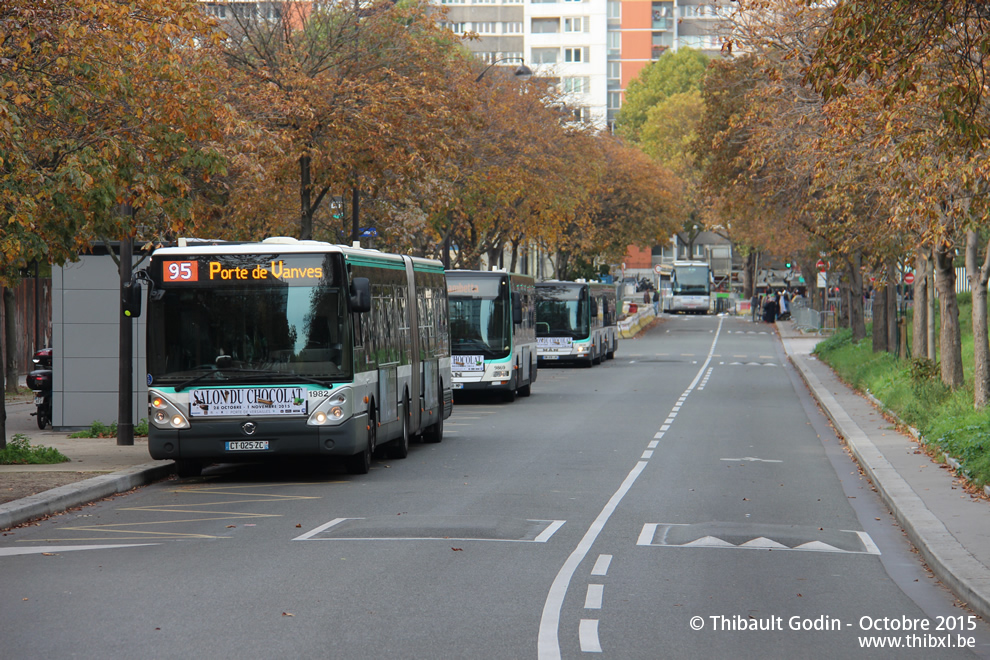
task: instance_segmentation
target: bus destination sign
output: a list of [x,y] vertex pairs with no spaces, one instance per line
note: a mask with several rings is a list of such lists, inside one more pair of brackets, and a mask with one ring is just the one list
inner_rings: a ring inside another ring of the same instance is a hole
[[270,260],[247,262],[240,258],[236,261],[206,258],[195,260],[170,260],[162,262],[162,279],[165,284],[214,284],[256,282],[276,282],[301,285],[315,285],[322,282],[325,271],[323,257],[309,257],[302,259],[271,258]]

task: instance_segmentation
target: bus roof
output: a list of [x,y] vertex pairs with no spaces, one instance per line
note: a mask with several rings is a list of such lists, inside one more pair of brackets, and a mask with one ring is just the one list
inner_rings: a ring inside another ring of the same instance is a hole
[[[184,246],[165,247],[156,249],[152,257],[166,257],[182,255],[202,256],[221,255],[246,255],[264,253],[291,254],[334,253],[342,254],[348,262],[371,264],[401,264],[403,255],[385,253],[378,250],[329,243],[315,240],[300,240],[289,237],[274,237],[258,242],[235,242],[186,239]],[[442,263],[436,260],[419,257],[411,257],[415,268],[432,270],[437,269],[442,270]]]

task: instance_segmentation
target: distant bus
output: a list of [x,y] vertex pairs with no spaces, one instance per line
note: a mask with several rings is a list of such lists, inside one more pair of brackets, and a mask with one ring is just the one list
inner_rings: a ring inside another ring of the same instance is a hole
[[450,270],[446,272],[450,325],[452,382],[454,390],[476,390],[500,392],[507,401],[513,401],[517,394],[524,397],[531,395],[531,386],[537,377],[537,358],[535,342],[535,316],[534,279],[529,276],[497,271]]
[[147,380],[149,388],[149,450],[154,459],[174,459],[180,476],[193,476],[211,462],[264,461],[283,456],[342,457],[351,473],[368,473],[375,450],[382,446],[393,458],[405,458],[411,436],[421,435],[429,443],[442,441],[444,420],[452,411],[446,288],[441,262],[292,238],[272,238],[259,243],[192,242],[154,251],[146,275],[151,287],[147,315]]
[[536,284],[536,329],[538,358],[540,362],[577,362],[589,366],[613,358],[618,343],[616,286],[607,284],[579,282],[547,281]]
[[664,298],[664,310],[668,312],[687,312],[708,314],[710,309],[710,297],[712,280],[710,267],[706,262],[690,261],[675,261],[672,266],[670,276],[670,295]]

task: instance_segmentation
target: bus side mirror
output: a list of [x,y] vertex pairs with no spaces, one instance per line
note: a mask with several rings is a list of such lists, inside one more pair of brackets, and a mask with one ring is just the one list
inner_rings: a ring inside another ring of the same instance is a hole
[[142,310],[143,293],[140,281],[133,279],[122,287],[122,311],[124,316],[130,318],[140,317]]
[[512,307],[512,316],[513,324],[516,325],[523,323],[523,311],[521,297],[519,293],[511,293]]
[[358,313],[364,313],[371,311],[371,287],[369,278],[360,277],[356,277],[352,279],[350,303],[352,311]]

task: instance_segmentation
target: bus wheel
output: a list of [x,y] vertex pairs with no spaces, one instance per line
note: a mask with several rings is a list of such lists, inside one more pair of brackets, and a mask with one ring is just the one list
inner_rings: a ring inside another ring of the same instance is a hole
[[443,428],[444,424],[443,415],[443,406],[442,403],[438,411],[438,420],[433,424],[425,428],[422,435],[423,441],[427,443],[440,443],[443,438]]
[[192,459],[174,459],[176,475],[180,478],[196,477],[201,476],[203,465],[200,461]]
[[517,392],[514,381],[510,381],[510,385],[508,390],[504,391],[503,396],[503,401],[510,403],[515,401],[516,399]]
[[531,382],[523,386],[518,389],[518,395],[522,397],[529,397],[531,394]]
[[403,405],[403,420],[401,436],[389,445],[389,457],[397,459],[403,459],[408,456],[410,443],[410,404],[407,396],[404,400]]
[[367,443],[364,449],[358,453],[348,457],[346,460],[346,465],[348,473],[359,475],[368,473],[370,469],[372,458],[377,442],[377,421],[373,412],[369,412],[368,422],[369,428],[368,432]]

